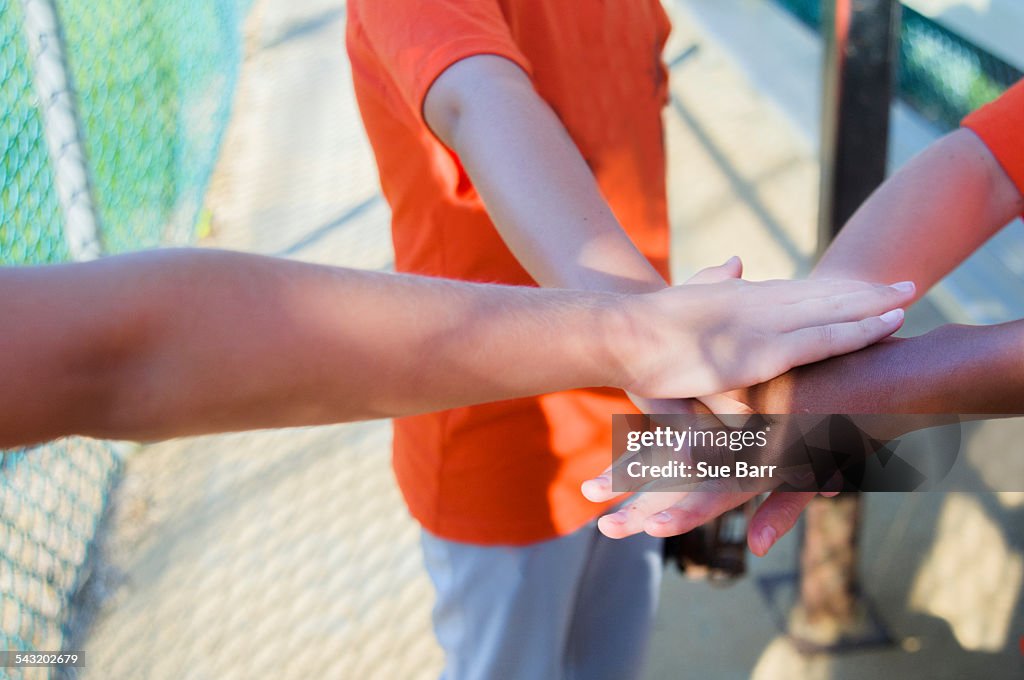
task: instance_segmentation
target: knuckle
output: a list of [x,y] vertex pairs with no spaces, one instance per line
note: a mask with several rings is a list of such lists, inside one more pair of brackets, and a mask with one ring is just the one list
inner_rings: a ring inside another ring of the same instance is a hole
[[786,493],[780,493],[775,497],[772,509],[771,516],[772,524],[779,528],[784,527],[788,529],[796,523],[806,504],[799,495],[794,499],[794,494]]
[[798,519],[804,507],[804,502],[789,498],[786,498],[779,503],[779,514],[787,523],[792,524]]
[[834,346],[837,340],[837,335],[835,327],[831,325],[817,327],[817,341],[826,347],[830,347]]
[[769,347],[760,352],[739,359],[736,365],[736,375],[739,382],[750,384],[759,384],[773,377],[773,371],[778,363],[780,353],[777,349]]
[[883,326],[882,322],[876,317],[871,317],[862,320],[857,323],[857,329],[862,337],[871,337],[881,330]]
[[779,351],[772,351],[763,362],[759,362],[752,371],[753,377],[759,384],[766,382],[787,371],[792,367],[792,362],[786,360],[786,358]]
[[848,298],[843,295],[832,295],[825,299],[829,311],[836,315],[839,315],[845,312],[848,306]]
[[702,512],[693,508],[676,506],[667,511],[670,515],[671,519],[666,524],[675,531],[687,531],[699,526],[709,519],[708,513]]

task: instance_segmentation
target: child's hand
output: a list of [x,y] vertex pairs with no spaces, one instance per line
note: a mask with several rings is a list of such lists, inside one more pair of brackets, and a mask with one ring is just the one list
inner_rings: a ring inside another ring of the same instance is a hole
[[891,335],[901,327],[904,316],[901,306],[913,299],[915,285],[909,281],[889,286],[852,281],[764,281],[727,280],[715,283],[675,286],[655,293],[620,297],[619,304],[624,313],[618,316],[612,342],[617,345],[617,361],[625,374],[621,385],[630,393],[649,399],[691,397],[709,395],[765,382],[797,366],[855,351]]
[[[766,480],[766,486],[753,488],[739,488],[735,480],[715,479],[706,481],[691,491],[669,491],[661,490],[636,493],[619,510],[598,519],[599,530],[610,538],[624,538],[642,531],[657,537],[667,537],[689,532],[768,490],[768,496],[757,507],[747,526],[747,541],[752,553],[764,556],[778,540],[795,526],[802,512],[818,492],[784,492],[772,487],[774,482]],[[691,412],[703,413],[707,409],[724,420],[732,415],[747,416],[755,412],[750,406],[736,398],[744,398],[748,391],[740,390],[728,395],[717,395],[692,408]],[[613,490],[612,471],[609,467],[599,476],[585,481],[580,488],[584,496],[594,502],[605,502],[625,497],[626,493]],[[821,491],[822,496],[835,496],[836,491]],[[689,405],[697,400],[685,400]]]
[[[677,398],[667,398],[653,399],[630,393],[626,394],[641,412],[649,414],[678,414],[693,413],[693,399]],[[739,257],[733,256],[721,265],[704,268],[684,282],[684,285],[717,283],[742,278],[743,264]]]

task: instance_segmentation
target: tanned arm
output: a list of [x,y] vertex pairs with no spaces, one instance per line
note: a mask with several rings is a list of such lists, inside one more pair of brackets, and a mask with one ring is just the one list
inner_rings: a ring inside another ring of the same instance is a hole
[[[0,268],[0,376],[0,447],[10,447],[72,434],[144,440],[217,431],[318,424],[415,413],[585,386],[615,386],[653,397],[688,396],[751,384],[801,363],[859,349],[896,331],[913,290],[854,282],[723,282],[716,284],[681,286],[646,295],[540,290],[349,270],[231,252],[194,249],[155,251],[68,265]],[[700,349],[727,337],[731,353],[709,356]]]

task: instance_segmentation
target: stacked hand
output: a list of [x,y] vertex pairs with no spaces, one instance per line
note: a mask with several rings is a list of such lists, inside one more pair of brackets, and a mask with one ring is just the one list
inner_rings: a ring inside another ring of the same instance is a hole
[[[671,346],[676,352],[668,366],[658,352],[648,350],[652,360],[645,364],[631,357],[634,373],[629,392],[638,409],[649,414],[680,414],[710,411],[718,415],[754,413],[746,402],[745,393],[728,391],[763,383],[799,366],[855,351],[888,337],[902,325],[903,313],[899,306],[911,302],[915,289],[910,281],[889,286],[850,281],[780,281],[750,282],[739,279],[742,265],[735,257],[723,265],[703,270],[682,286],[633,299],[642,304],[661,304],[664,310],[641,312],[640,319],[665,318],[664,326],[646,327],[644,341],[649,348]],[[599,519],[599,529],[610,538],[621,538],[644,531],[655,536],[671,536],[691,530],[758,495],[758,491],[727,490],[721,481],[710,481],[694,492],[649,491],[635,496],[617,512]],[[753,552],[763,556],[775,541],[793,526],[815,492],[772,492],[757,510],[749,525],[748,542]],[[613,491],[609,471],[583,484],[582,491],[587,498],[598,503],[613,500],[625,494]],[[686,319],[692,340],[682,347],[672,319]],[[678,292],[691,287],[700,294],[689,299]],[[694,364],[679,370],[685,356]],[[671,397],[682,394],[700,399]]]
[[628,367],[627,392],[638,397],[647,413],[658,413],[647,408],[681,396],[712,395],[765,382],[797,366],[856,351],[891,335],[902,326],[904,315],[901,306],[913,298],[915,287],[910,281],[888,286],[848,280],[784,281],[749,282],[738,278],[742,267],[737,257],[724,264],[700,272],[685,284],[654,293],[623,298],[628,310],[622,323],[633,342],[627,344],[619,363]]

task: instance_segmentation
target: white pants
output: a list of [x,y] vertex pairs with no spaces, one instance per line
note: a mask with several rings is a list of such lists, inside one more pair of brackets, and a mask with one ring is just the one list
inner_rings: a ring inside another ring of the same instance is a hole
[[643,534],[622,540],[607,539],[591,523],[571,535],[522,547],[482,546],[445,540],[423,531],[422,542],[426,565],[437,594],[433,615],[435,634],[446,655],[442,680],[626,680],[639,677],[657,601],[661,572],[661,540]]

